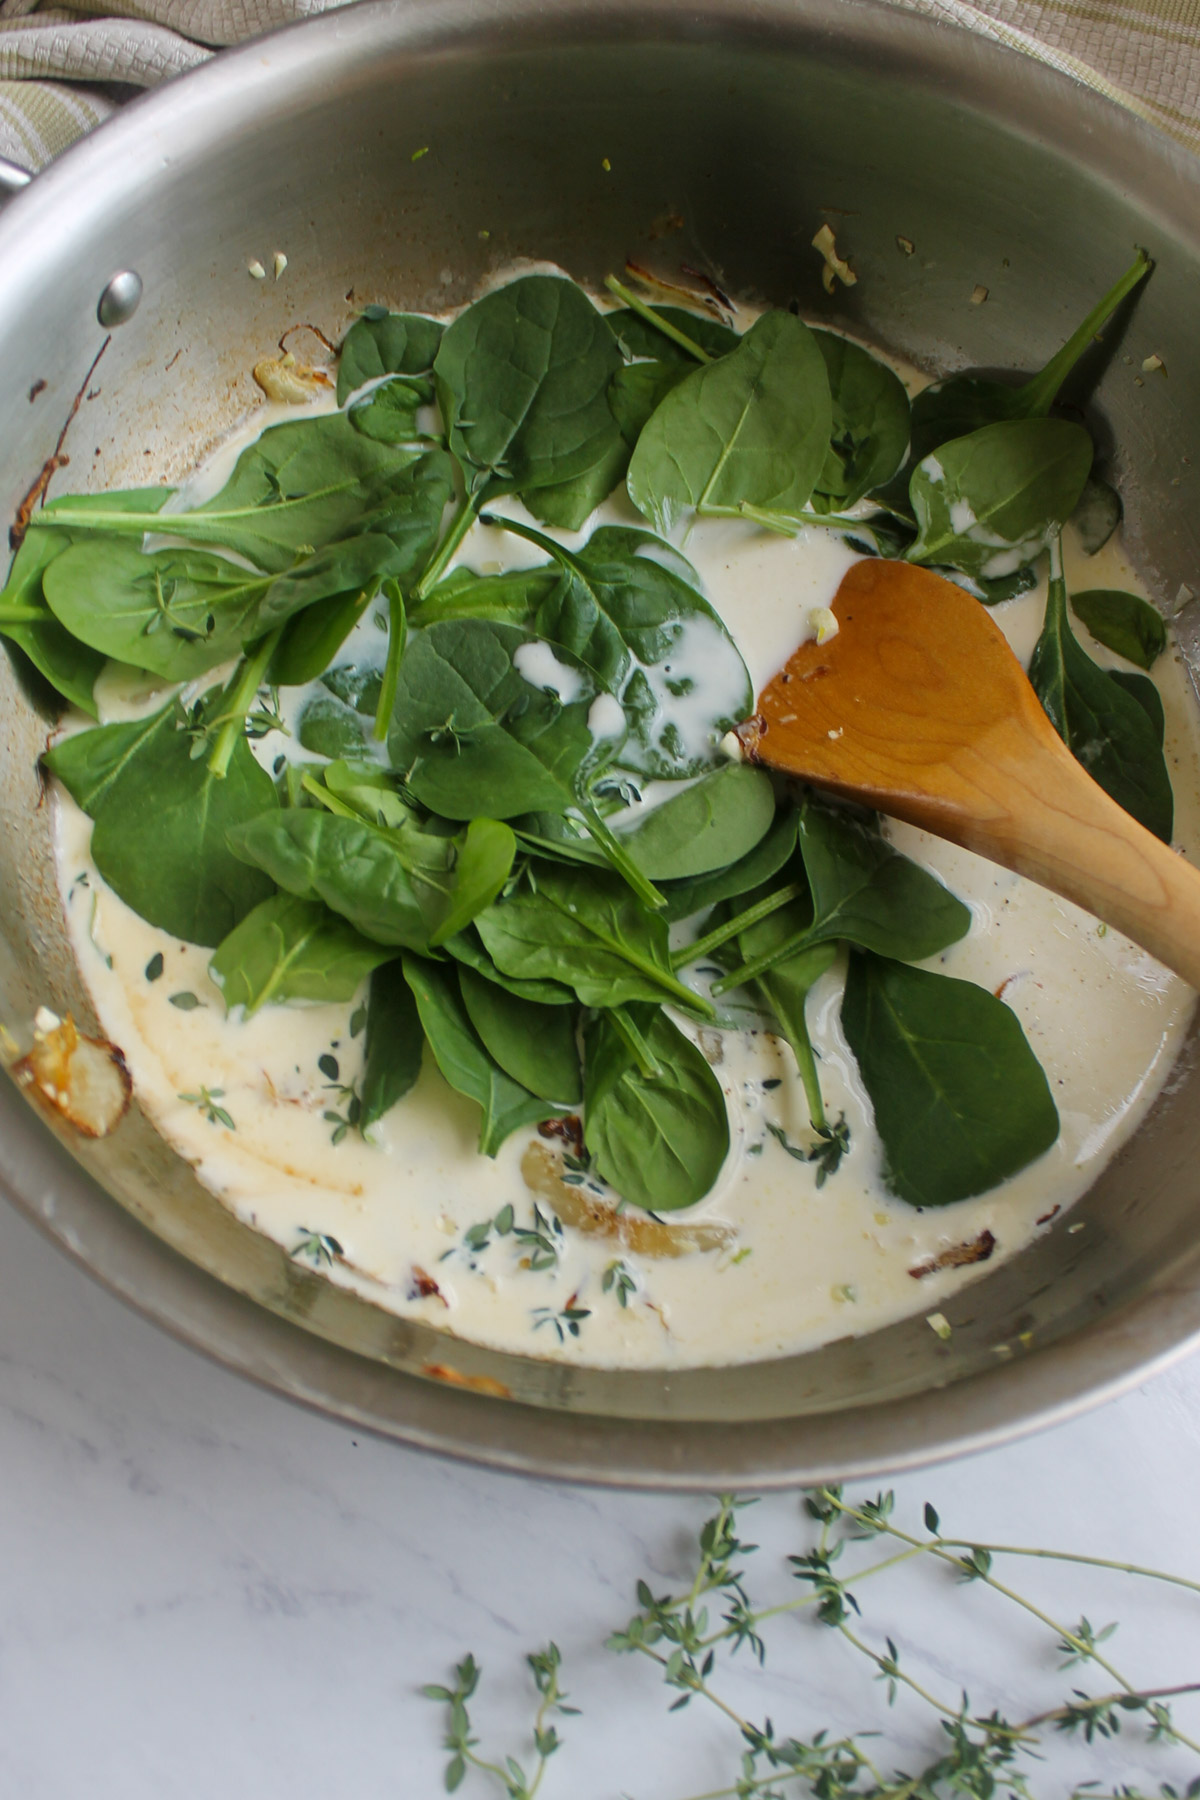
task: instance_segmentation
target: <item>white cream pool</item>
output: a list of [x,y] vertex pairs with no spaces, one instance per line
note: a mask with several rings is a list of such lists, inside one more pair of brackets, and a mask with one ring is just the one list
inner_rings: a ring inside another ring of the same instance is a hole
[[[268,1006],[250,1020],[228,1016],[207,971],[210,951],[177,942],[142,921],[105,886],[89,855],[91,823],[61,790],[56,795],[60,886],[75,952],[105,1032],[125,1053],[139,1103],[204,1184],[247,1223],[373,1303],[491,1346],[605,1367],[669,1367],[754,1360],[799,1351],[921,1312],[939,1324],[941,1303],[979,1267],[927,1268],[951,1248],[992,1235],[991,1267],[1044,1230],[1087,1230],[1086,1221],[1062,1217],[1143,1118],[1166,1078],[1191,1016],[1193,992],[1123,938],[1067,903],[969,854],[901,825],[889,828],[897,846],[939,874],[973,909],[971,933],[930,965],[1004,993],[1047,1074],[1062,1122],[1058,1142],[1035,1164],[990,1193],[945,1209],[916,1210],[886,1193],[868,1102],[839,1028],[840,966],[814,989],[808,1011],[828,1113],[848,1119],[851,1145],[837,1172],[818,1189],[815,1166],[791,1156],[770,1127],[800,1147],[812,1141],[791,1049],[749,1014],[745,1029],[698,1034],[726,1093],[734,1146],[714,1193],[674,1223],[709,1226],[716,1247],[665,1257],[556,1224],[544,1192],[533,1193],[521,1170],[532,1143],[558,1156],[533,1130],[514,1135],[491,1162],[477,1154],[477,1109],[446,1086],[427,1053],[419,1084],[375,1129],[372,1143],[336,1125],[362,1064],[361,1004]],[[781,666],[856,557],[834,534],[812,531],[790,541],[729,521],[703,521],[690,531],[685,550],[744,654],[756,691]],[[1153,671],[1164,700],[1179,849],[1194,857],[1200,848],[1200,738],[1187,674],[1171,650]],[[480,570],[540,562],[540,551],[510,533],[476,525],[456,559]],[[1066,544],[1068,588],[1139,586],[1116,543],[1089,559]],[[1026,659],[1041,625],[1045,586],[994,610],[1017,653]],[[147,675],[104,683],[103,718],[127,717],[162,704],[163,690]],[[238,450],[265,425],[297,410],[266,406],[188,487],[193,502],[221,485]],[[516,1228],[535,1229],[537,1204],[552,1258],[515,1232],[471,1231],[511,1206]],[[296,745],[275,731],[254,745],[266,767]],[[614,499],[593,522],[644,523]],[[1079,629],[1091,655],[1115,666],[1113,659]],[[369,610],[358,631],[383,643]]]

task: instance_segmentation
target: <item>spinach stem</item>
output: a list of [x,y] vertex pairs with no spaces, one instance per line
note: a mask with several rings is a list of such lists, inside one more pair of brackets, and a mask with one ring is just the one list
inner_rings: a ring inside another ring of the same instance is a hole
[[[776,1021],[782,1034],[792,1049],[809,1109],[810,1122],[815,1132],[827,1131],[827,1123],[814,1052],[807,1029],[806,1000],[799,1008],[795,1027],[791,1028],[784,1018],[776,1014]],[[766,1007],[773,1012],[769,994],[760,982],[754,984]]]
[[425,599],[442,575],[476,519],[483,493],[475,489],[467,493],[447,533],[428,564],[413,591],[413,598],[420,602]]
[[1021,401],[1020,416],[1033,417],[1047,414],[1065,380],[1088,345],[1109,319],[1123,299],[1147,276],[1153,265],[1146,252],[1140,249],[1135,261],[1107,294],[1097,304],[1063,346],[1041,371],[1020,389]]
[[712,988],[713,995],[724,993],[735,987],[746,985],[775,966],[819,942],[826,941],[824,933],[811,926],[804,931],[797,933],[766,952],[724,975]]
[[11,603],[0,605],[0,628],[9,625],[49,621],[54,617],[45,608]]
[[301,790],[310,794],[325,808],[336,816],[349,819],[360,824],[365,822],[362,815],[332,792],[315,778],[311,772],[305,772],[301,779]]
[[804,888],[797,883],[789,883],[698,939],[672,952],[670,959],[673,969],[699,960],[745,930],[765,919],[786,904],[803,896]]
[[219,717],[221,727],[208,760],[208,769],[215,778],[222,779],[226,776],[237,743],[243,734],[246,715],[253,704],[283,630],[282,624],[252,645],[239,664],[223,694],[225,705]]
[[614,276],[608,275],[604,283],[606,289],[623,302],[627,307],[685,350],[699,362],[707,364],[714,360],[712,356],[677,326],[654,311],[652,307],[637,296]]
[[655,910],[661,910],[666,904],[665,898],[644,874],[590,801],[580,800],[578,804],[580,814],[590,834],[613,866],[644,904]]
[[697,516],[739,518],[748,520],[769,531],[788,537],[795,537],[803,526],[812,526],[840,530],[869,527],[869,520],[856,516],[800,510],[793,514],[785,514],[760,508],[747,502],[729,506],[702,504],[696,508]]
[[647,1079],[661,1078],[663,1072],[662,1067],[643,1035],[622,1007],[609,1008],[609,1016],[613,1025],[632,1053],[642,1075]]
[[392,578],[383,583],[383,590],[387,598],[389,627],[387,654],[372,736],[378,742],[386,741],[394,705],[399,669],[406,642],[407,628],[404,599],[398,582]]
[[542,532],[519,521],[491,513],[480,513],[480,522],[490,527],[510,532],[532,543],[546,551],[554,560],[574,573],[582,573],[576,560],[564,547]]

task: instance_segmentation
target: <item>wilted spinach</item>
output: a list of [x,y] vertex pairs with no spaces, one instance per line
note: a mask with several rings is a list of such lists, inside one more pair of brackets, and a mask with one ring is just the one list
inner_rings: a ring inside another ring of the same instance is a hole
[[829,446],[815,485],[818,496],[827,497],[831,510],[850,508],[875,488],[883,487],[902,466],[909,449],[910,409],[906,390],[896,373],[855,342],[826,331],[812,332],[825,363],[831,394],[833,422]]

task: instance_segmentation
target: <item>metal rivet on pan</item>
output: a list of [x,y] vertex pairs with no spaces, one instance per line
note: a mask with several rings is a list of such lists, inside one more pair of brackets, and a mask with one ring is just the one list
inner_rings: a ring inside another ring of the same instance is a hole
[[97,311],[100,324],[107,328],[116,327],[129,321],[137,310],[143,291],[142,279],[134,270],[122,270],[113,275],[102,292],[98,304]]

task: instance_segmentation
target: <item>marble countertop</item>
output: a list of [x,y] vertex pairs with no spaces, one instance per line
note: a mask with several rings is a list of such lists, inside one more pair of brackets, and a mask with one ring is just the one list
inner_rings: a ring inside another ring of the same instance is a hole
[[[640,1574],[660,1593],[689,1585],[694,1538],[711,1502],[543,1485],[439,1461],[369,1438],[292,1406],[223,1372],[125,1311],[0,1202],[0,1794],[31,1800],[283,1799],[430,1800],[442,1791],[441,1712],[416,1692],[471,1649],[485,1670],[474,1714],[485,1748],[527,1756],[530,1683],[523,1655],[554,1636],[564,1655],[564,1682],[583,1715],[562,1722],[567,1744],[547,1769],[540,1800],[679,1800],[735,1778],[739,1743],[729,1722],[699,1702],[677,1714],[650,1663],[604,1649],[606,1633],[628,1620]],[[1200,1580],[1200,1359],[1191,1359],[1121,1401],[1039,1438],[895,1482],[897,1518],[916,1529],[928,1498],[956,1536],[1047,1545],[1154,1564]],[[1053,1633],[977,1585],[965,1591],[945,1569],[909,1566],[860,1589],[862,1637],[880,1647],[891,1634],[909,1671],[954,1703],[965,1684],[974,1704],[1021,1718],[1056,1703],[1071,1685],[1104,1691],[1091,1671],[1058,1674]],[[774,1623],[764,1671],[738,1657],[722,1684],[734,1706],[785,1731],[882,1727],[881,1762],[913,1768],[935,1753],[939,1733],[926,1712],[902,1703],[891,1714],[863,1659],[808,1614]],[[1097,1571],[1006,1560],[1001,1573],[1061,1621],[1123,1622],[1104,1650],[1141,1686],[1200,1680],[1200,1596]],[[1182,1787],[1199,1771],[1200,1756],[1146,1744],[1135,1721],[1111,1751],[1061,1744],[1029,1772],[1040,1800],[1083,1778]],[[797,1497],[774,1496],[745,1515],[745,1534],[762,1546],[747,1566],[756,1599],[796,1595],[783,1558],[813,1541]],[[1200,1738],[1200,1696],[1178,1702],[1177,1723]],[[497,1783],[472,1772],[460,1792],[500,1796]]]

